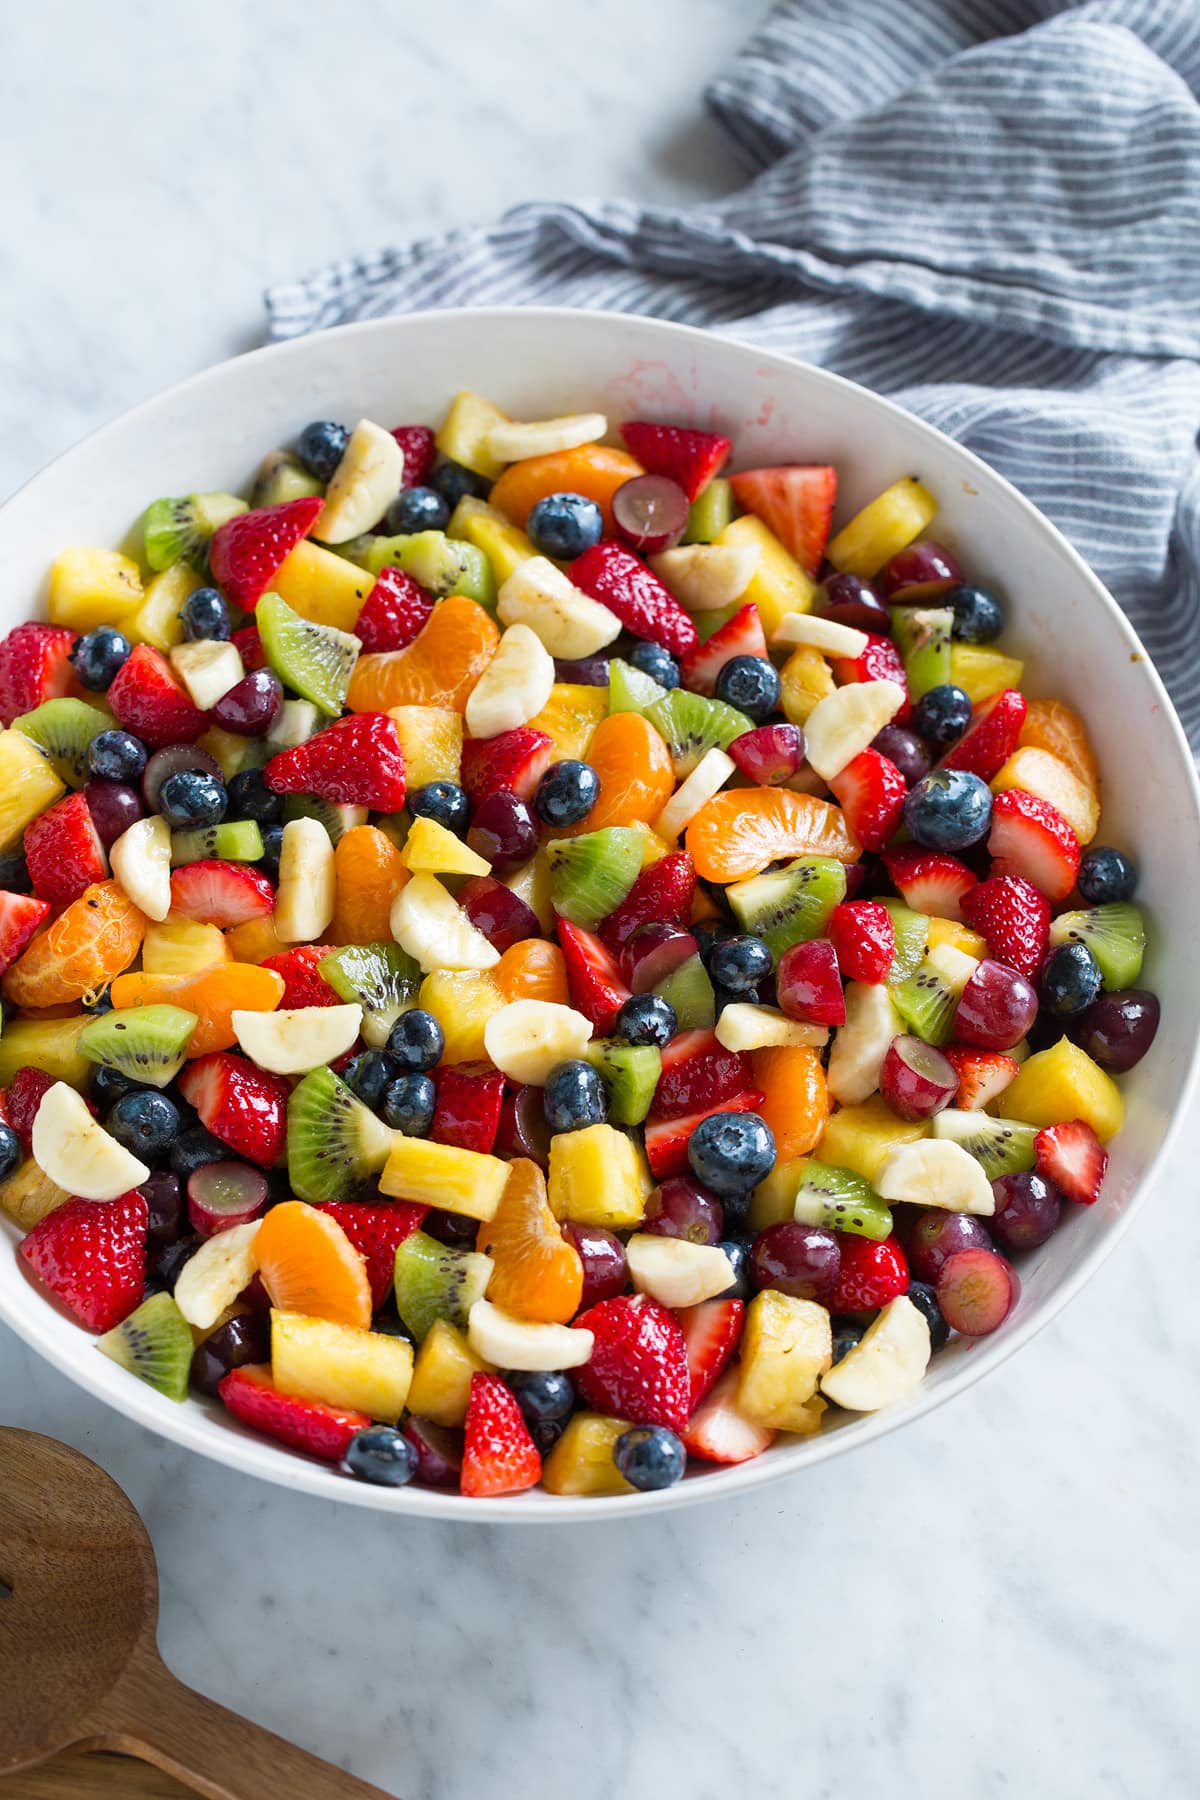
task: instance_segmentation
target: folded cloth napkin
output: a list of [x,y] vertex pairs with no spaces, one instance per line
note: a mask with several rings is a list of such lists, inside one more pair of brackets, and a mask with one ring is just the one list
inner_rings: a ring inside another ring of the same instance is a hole
[[734,197],[683,211],[624,203],[521,205],[494,225],[334,264],[266,296],[274,338],[422,307],[530,302],[644,313],[699,325],[828,367],[895,399],[998,467],[1063,530],[1116,594],[1158,665],[1196,747],[1200,740],[1200,0],[783,0],[706,98],[756,173]]

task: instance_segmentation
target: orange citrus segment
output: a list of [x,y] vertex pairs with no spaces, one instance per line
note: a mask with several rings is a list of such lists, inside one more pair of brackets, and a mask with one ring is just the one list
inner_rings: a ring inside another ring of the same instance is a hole
[[237,1041],[230,1017],[234,1010],[273,1012],[284,994],[284,979],[274,970],[239,962],[222,963],[194,976],[151,975],[141,972],[122,974],[113,981],[110,991],[114,1009],[166,1002],[196,1013],[198,1020],[185,1052],[189,1059],[234,1047]]
[[343,834],[335,848],[336,901],[330,936],[337,945],[366,944],[391,939],[390,914],[392,899],[410,877],[396,846],[377,826],[354,826]]
[[506,950],[493,971],[494,979],[507,1000],[533,999],[564,1005],[569,1003],[565,959],[560,947],[544,940],[535,938],[520,941]]
[[578,1310],[582,1294],[583,1268],[577,1252],[565,1239],[548,1203],[545,1179],[537,1165],[526,1159],[516,1159],[512,1163],[497,1213],[491,1221],[481,1226],[477,1238],[477,1249],[495,1260],[486,1295],[492,1303],[517,1317],[541,1323],[567,1323]]
[[604,516],[605,534],[611,536],[615,529],[611,506],[613,493],[626,481],[643,473],[642,465],[626,452],[595,443],[572,449],[533,457],[513,463],[500,475],[490,491],[489,502],[523,530],[532,506],[547,495],[565,492],[579,493],[598,503]]
[[501,635],[494,621],[478,603],[464,596],[452,595],[439,602],[417,638],[403,649],[359,657],[348,686],[347,705],[353,711],[385,711],[394,706],[429,706],[464,711],[468,697],[493,656]]
[[35,937],[3,977],[4,994],[17,1006],[38,1008],[57,1006],[99,992],[136,958],[149,922],[114,880],[90,885],[46,930]]
[[818,1050],[806,1047],[778,1046],[752,1052],[753,1084],[765,1095],[757,1110],[775,1136],[778,1164],[809,1154],[820,1140],[830,1110],[825,1073]]
[[1020,732],[1019,746],[1040,748],[1059,758],[1094,795],[1098,795],[1100,782],[1098,760],[1085,725],[1078,713],[1064,702],[1056,700],[1035,700],[1029,702],[1026,717]]
[[224,935],[230,958],[240,963],[260,963],[270,956],[283,953],[295,946],[280,939],[275,929],[273,913],[265,916],[245,921],[240,925],[227,929]]
[[862,852],[849,833],[841,809],[813,796],[781,788],[761,787],[721,792],[703,806],[686,829],[686,844],[700,877],[724,883],[755,875],[773,861],[808,855],[822,856],[855,863]]
[[255,1239],[255,1255],[264,1285],[275,1308],[367,1331],[371,1321],[371,1293],[365,1262],[334,1218],[302,1202],[290,1199],[270,1209]]
[[573,835],[612,826],[623,826],[655,820],[674,791],[675,783],[668,750],[660,734],[649,721],[636,712],[623,712],[603,717],[591,738],[587,758],[600,780],[600,796],[586,817],[564,835]]

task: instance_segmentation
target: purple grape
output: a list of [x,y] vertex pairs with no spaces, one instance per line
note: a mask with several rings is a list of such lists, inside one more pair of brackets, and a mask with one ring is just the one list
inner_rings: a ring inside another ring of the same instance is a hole
[[988,1050],[1007,1051],[1019,1043],[1033,1025],[1038,1013],[1037,991],[1027,978],[1007,965],[987,958],[976,966],[961,994],[954,1020],[954,1037],[961,1043]]
[[945,547],[928,538],[914,542],[893,556],[880,575],[879,583],[884,595],[889,601],[906,603],[934,600],[965,581],[964,572],[951,552]]
[[599,654],[580,659],[572,660],[555,659],[555,680],[560,683],[595,686],[607,686],[609,681],[609,656]]
[[655,554],[677,544],[687,528],[690,506],[687,496],[679,485],[665,476],[645,474],[633,478],[619,486],[612,497],[612,513],[619,534],[631,547],[645,555]]
[[181,1188],[178,1176],[167,1172],[153,1172],[138,1185],[148,1207],[147,1250],[150,1256],[176,1241],[179,1237],[183,1222]]
[[927,1209],[919,1214],[906,1231],[904,1244],[912,1276],[923,1282],[935,1284],[943,1264],[952,1255],[963,1249],[991,1249],[991,1238],[978,1217],[965,1213]]
[[416,1453],[417,1463],[414,1480],[418,1485],[440,1488],[459,1488],[463,1447],[463,1433],[439,1426],[428,1420],[410,1416],[403,1426],[403,1434]]
[[283,688],[278,676],[267,667],[249,672],[219,699],[210,710],[210,716],[215,725],[239,736],[260,737],[268,732],[283,703]]
[[1160,1017],[1160,1005],[1156,996],[1145,990],[1130,989],[1100,995],[1074,1022],[1074,1034],[1081,1045],[1094,1060],[1111,1073],[1120,1074],[1132,1069],[1149,1050],[1157,1033]]
[[527,863],[538,848],[539,828],[528,806],[511,790],[501,788],[483,800],[477,809],[467,836],[468,846],[486,859],[495,873],[507,873]]
[[123,783],[94,779],[85,784],[84,795],[96,831],[106,850],[135,822],[143,816],[144,808],[135,788]]
[[510,1159],[524,1156],[546,1171],[549,1165],[550,1132],[546,1121],[541,1087],[525,1084],[505,1093],[494,1150],[496,1155]]
[[930,771],[931,757],[929,749],[917,735],[903,726],[888,724],[873,740],[871,747],[890,760],[900,772],[908,786],[912,787]]
[[159,796],[163,784],[171,774],[187,771],[196,771],[212,776],[223,783],[224,778],[220,767],[215,758],[194,744],[179,744],[163,748],[150,757],[142,777],[142,791],[146,807],[152,812],[159,811]]
[[646,1232],[705,1245],[717,1244],[723,1235],[724,1217],[721,1203],[693,1180],[682,1176],[669,1179],[653,1190],[647,1203],[642,1229]]
[[428,1235],[449,1246],[474,1248],[478,1233],[478,1222],[458,1213],[442,1210],[431,1210],[422,1222],[421,1229]]
[[580,1305],[584,1310],[602,1300],[613,1298],[625,1291],[627,1283],[626,1253],[621,1239],[605,1228],[568,1222],[563,1226],[563,1235],[576,1250],[583,1266],[583,1286]]
[[205,1394],[216,1395],[221,1380],[233,1369],[251,1364],[268,1362],[270,1355],[269,1318],[263,1313],[243,1313],[236,1315],[218,1328],[198,1346],[192,1358],[190,1380]]
[[1058,1225],[1062,1210],[1059,1192],[1052,1182],[1031,1171],[1006,1175],[991,1182],[996,1208],[990,1221],[991,1235],[1009,1250],[1034,1248],[1047,1241]]
[[789,1296],[823,1302],[831,1296],[840,1274],[841,1250],[836,1236],[828,1230],[791,1221],[783,1221],[768,1227],[757,1235],[751,1253],[751,1273],[758,1288],[774,1288]]
[[888,607],[869,581],[856,575],[838,572],[830,576],[821,585],[817,605],[821,615],[837,623],[868,632],[890,634],[891,622]]

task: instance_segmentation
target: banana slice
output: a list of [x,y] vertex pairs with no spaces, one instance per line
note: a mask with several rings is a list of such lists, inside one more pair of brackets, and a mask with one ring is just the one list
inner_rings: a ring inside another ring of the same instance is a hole
[[674,1308],[692,1306],[725,1292],[734,1282],[734,1270],[721,1247],[646,1233],[636,1233],[628,1239],[626,1248],[629,1273],[635,1287],[663,1305]]
[[484,1045],[488,1058],[502,1073],[523,1084],[542,1086],[558,1063],[583,1057],[594,1028],[585,1016],[566,1005],[524,998],[507,1004],[493,1013],[484,1026]]
[[598,412],[575,415],[567,415],[549,420],[526,422],[506,421],[493,425],[486,435],[486,450],[492,458],[505,463],[572,449],[602,439],[607,430],[607,418]]
[[151,920],[160,922],[166,919],[171,907],[170,867],[171,849],[170,827],[160,814],[136,820],[110,847],[109,860],[112,873],[129,899]]
[[822,1377],[820,1387],[828,1399],[847,1410],[864,1412],[877,1410],[907,1397],[918,1387],[925,1374],[932,1353],[929,1326],[923,1314],[907,1296],[897,1296],[882,1309],[857,1346],[851,1350]]
[[79,1092],[63,1082],[57,1082],[44,1094],[34,1118],[31,1147],[33,1159],[46,1177],[73,1196],[94,1201],[112,1200],[136,1187],[149,1176],[150,1170],[96,1122]]
[[707,751],[695,768],[664,807],[654,824],[655,833],[669,841],[674,840],[696,814],[725,784],[736,771],[736,765],[726,753],[714,746]]
[[902,707],[906,698],[904,689],[894,682],[884,680],[852,684],[839,688],[819,701],[805,723],[804,730],[808,763],[824,780],[829,781],[868,746],[874,738]]
[[241,1048],[260,1068],[279,1074],[300,1074],[330,1063],[350,1049],[360,1034],[363,1012],[360,1004],[314,1006],[270,1012],[234,1010],[230,1019]]
[[499,961],[499,953],[476,927],[434,875],[419,872],[413,876],[393,901],[390,917],[392,937],[417,961],[425,974],[441,969],[453,971],[489,969]]
[[581,1366],[590,1360],[594,1346],[594,1335],[590,1330],[573,1328],[558,1324],[535,1323],[515,1318],[485,1299],[478,1299],[471,1307],[468,1316],[468,1343],[476,1355],[497,1368],[526,1371],[555,1371]]
[[313,702],[305,699],[291,699],[283,702],[266,736],[265,748],[271,754],[284,749],[296,747],[316,734],[327,721]]
[[614,641],[621,631],[621,623],[614,613],[576,588],[561,569],[545,557],[535,556],[522,563],[505,581],[499,591],[497,612],[505,625],[527,624],[552,656],[569,660],[590,656]]
[[334,850],[326,828],[317,819],[301,818],[284,824],[279,859],[279,875],[274,916],[276,936],[287,943],[310,942],[319,938],[332,921],[336,896]]
[[842,1105],[859,1104],[877,1091],[884,1058],[892,1040],[905,1029],[884,985],[850,982],[846,989],[846,1022],[835,1034],[828,1067],[829,1093]]
[[823,1048],[830,1038],[828,1028],[790,1019],[777,1008],[737,1002],[724,1006],[715,1028],[715,1034],[723,1047],[734,1052],[781,1046]]
[[757,571],[761,558],[761,548],[757,545],[696,544],[679,546],[659,553],[648,559],[653,569],[678,600],[690,611],[712,611],[732,605],[741,599]]
[[526,623],[508,625],[489,664],[477,682],[466,703],[465,722],[470,736],[485,739],[526,724],[547,705],[555,679],[554,660],[540,639]]
[[809,646],[831,657],[857,659],[867,647],[868,637],[865,632],[838,622],[807,613],[789,612],[784,617],[771,639],[773,647]]
[[324,506],[317,520],[315,535],[326,544],[341,544],[369,531],[376,525],[400,490],[404,466],[403,452],[392,434],[365,418],[356,425],[326,490]]
[[995,1214],[995,1195],[982,1166],[962,1145],[950,1139],[930,1138],[901,1146],[888,1156],[874,1182],[877,1193],[888,1201],[909,1201],[921,1206],[968,1213],[986,1217]]
[[260,1219],[232,1227],[206,1240],[187,1261],[177,1280],[173,1296],[188,1324],[201,1331],[208,1331],[251,1281],[257,1271],[255,1240],[262,1223]]
[[176,645],[169,651],[170,662],[182,681],[194,705],[201,711],[207,711],[243,678],[245,671],[240,654],[234,644],[224,641],[203,640]]

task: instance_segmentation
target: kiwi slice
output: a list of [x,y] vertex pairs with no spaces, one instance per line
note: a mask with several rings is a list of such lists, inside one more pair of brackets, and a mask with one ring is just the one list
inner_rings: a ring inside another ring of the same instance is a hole
[[910,696],[915,701],[932,688],[951,682],[951,637],[954,615],[952,608],[934,608],[922,606],[896,606],[891,609],[893,635],[903,657]]
[[319,972],[343,1002],[361,1004],[364,1010],[361,1035],[370,1047],[382,1049],[397,1018],[416,1004],[422,977],[418,963],[396,943],[381,942],[367,945],[348,945],[323,958],[318,966]]
[[1018,1121],[993,1117],[979,1112],[948,1109],[934,1116],[931,1127],[932,1137],[956,1142],[981,1164],[989,1180],[994,1180],[1006,1174],[1030,1170],[1035,1166],[1035,1140],[1038,1128]]
[[837,859],[806,856],[795,860],[781,869],[767,872],[733,885],[725,893],[742,928],[765,940],[777,961],[792,944],[821,937],[833,908],[844,899],[846,890],[845,868]]
[[642,865],[644,837],[636,828],[614,826],[551,842],[545,847],[551,878],[551,899],[554,910],[570,922],[586,929],[593,929],[625,899]]
[[161,1003],[109,1011],[92,1020],[80,1034],[79,1048],[88,1058],[143,1084],[163,1089],[182,1068],[187,1047],[199,1018],[195,1013],[173,1005]]
[[661,1072],[661,1052],[653,1045],[632,1046],[604,1040],[595,1040],[586,1047],[585,1055],[602,1076],[608,1093],[608,1118],[613,1124],[630,1126],[642,1123],[648,1115]]
[[609,713],[634,712],[644,714],[656,703],[667,698],[669,691],[642,671],[618,658],[610,658],[609,663]]
[[441,1243],[419,1230],[408,1237],[397,1249],[395,1268],[395,1300],[401,1321],[420,1343],[438,1320],[444,1320],[464,1330],[471,1306],[484,1295],[491,1272],[491,1259],[474,1251],[462,1251]]
[[675,1012],[679,1030],[711,1029],[715,1023],[716,1011],[713,984],[698,952],[684,961],[652,990],[670,1003]]
[[1090,949],[1101,971],[1104,989],[1112,991],[1122,990],[1135,984],[1141,972],[1145,945],[1144,916],[1134,903],[1114,902],[1062,913],[1051,924],[1049,938],[1052,947],[1073,941],[1083,943]]
[[253,820],[228,821],[190,831],[173,833],[171,839],[171,863],[173,867],[202,860],[214,859],[237,862],[255,862],[264,855],[264,847],[259,824]]
[[303,618],[274,593],[264,593],[254,614],[267,660],[285,684],[332,718],[340,717],[351,675],[361,647],[357,637],[330,626],[317,624]]
[[156,500],[143,514],[142,527],[145,560],[153,571],[161,571],[182,560],[202,574],[207,571],[209,546],[215,531],[231,518],[248,510],[246,502],[228,493],[211,492]]
[[712,543],[732,520],[735,512],[733,491],[729,480],[719,477],[712,480],[690,507],[688,521],[682,541],[686,544]]
[[268,452],[259,467],[251,493],[251,508],[258,509],[324,493],[324,483],[308,472],[293,453],[284,449],[275,449]]
[[147,1299],[121,1323],[98,1339],[97,1348],[114,1362],[171,1400],[182,1403],[187,1397],[190,1367],[195,1347],[191,1329],[170,1293],[159,1292]]
[[792,1205],[788,1216],[802,1223],[879,1240],[887,1238],[893,1230],[892,1212],[860,1173],[811,1158],[801,1158],[792,1163],[781,1165],[780,1180],[791,1192]]
[[892,920],[895,943],[893,959],[887,978],[889,984],[895,986],[909,979],[921,964],[927,948],[929,930],[928,915],[914,911],[894,896],[882,896],[878,901],[888,912]]
[[374,538],[361,553],[362,566],[376,576],[385,565],[395,566],[412,576],[426,592],[436,597],[459,594],[473,599],[494,613],[496,602],[495,580],[489,560],[483,551],[471,543],[448,537],[443,531],[429,530],[413,534]]
[[737,737],[754,728],[748,716],[725,703],[677,688],[668,692],[664,698],[645,709],[645,715],[658,731],[666,743],[676,778],[682,779],[692,772],[709,749],[716,747],[723,749]]
[[367,823],[368,808],[339,803],[314,795],[289,795],[284,798],[283,815],[285,823],[300,818],[314,818],[324,826],[332,842],[335,846],[348,829]]
[[294,1088],[289,1099],[287,1122],[287,1165],[289,1181],[295,1196],[310,1202],[346,1199],[358,1184],[383,1169],[395,1134],[376,1117],[326,1065],[309,1073]]
[[938,970],[924,961],[914,972],[902,982],[893,985],[890,991],[892,1003],[911,1032],[931,1046],[941,1047],[951,1039],[959,995]]
[[60,778],[74,788],[82,788],[89,777],[87,753],[91,741],[102,731],[114,727],[114,718],[96,707],[76,698],[60,697],[49,700],[14,720],[14,728],[36,743],[51,762]]

